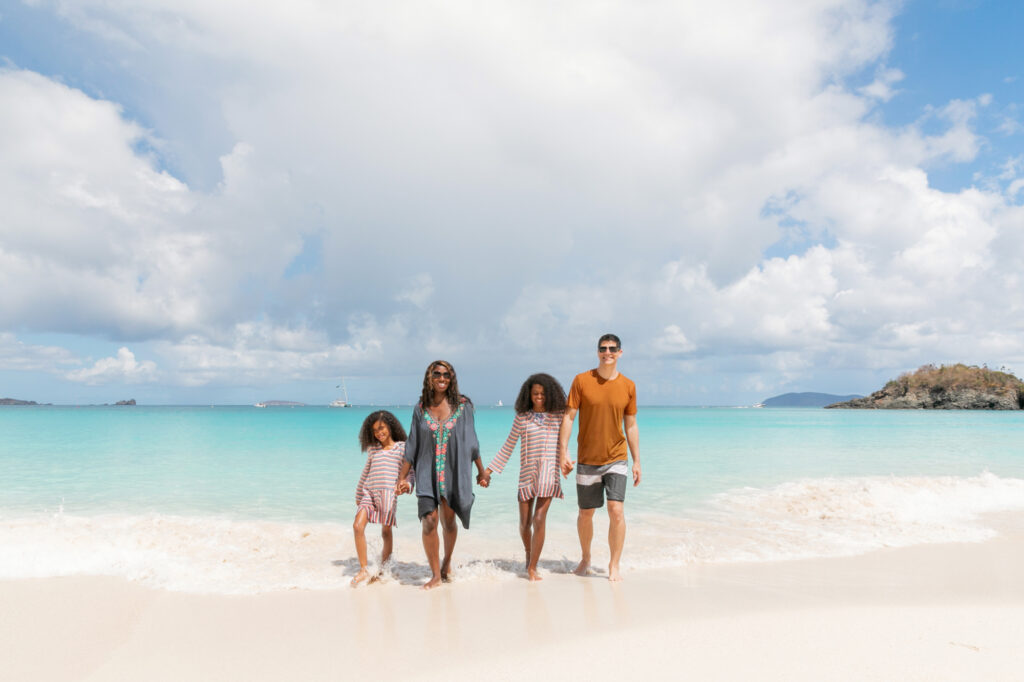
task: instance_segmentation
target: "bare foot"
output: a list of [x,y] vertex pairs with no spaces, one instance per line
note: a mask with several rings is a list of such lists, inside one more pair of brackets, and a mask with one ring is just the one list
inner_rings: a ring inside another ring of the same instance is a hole
[[590,564],[589,560],[581,560],[576,568],[573,573],[578,576],[587,576],[590,572]]
[[451,561],[450,557],[444,559],[441,565],[440,570],[440,574],[442,582],[449,582],[454,574],[451,570]]
[[532,582],[537,581],[541,581],[543,578],[536,569],[532,568],[527,568],[528,580]]
[[383,578],[384,573],[382,569],[372,577],[369,580],[368,584],[372,584],[381,581]]
[[609,565],[608,574],[608,580],[614,582],[621,581],[622,577],[617,566],[613,567],[614,566]]
[[433,576],[429,581],[422,586],[422,589],[427,590],[434,589],[442,584],[442,578],[439,576]]
[[368,571],[364,568],[361,568],[359,572],[354,576],[350,583],[351,586],[354,587],[367,578],[369,575]]

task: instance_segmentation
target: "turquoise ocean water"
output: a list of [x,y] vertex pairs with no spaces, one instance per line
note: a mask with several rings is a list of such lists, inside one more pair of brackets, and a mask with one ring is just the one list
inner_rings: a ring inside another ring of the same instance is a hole
[[[0,578],[85,574],[115,575],[170,589],[218,592],[249,592],[290,588],[326,588],[341,585],[354,560],[350,526],[354,512],[353,491],[365,459],[357,444],[358,427],[372,408],[280,407],[41,407],[0,407]],[[1024,414],[1002,412],[876,411],[644,407],[639,413],[643,483],[627,492],[627,570],[711,562],[847,555],[915,543],[982,540],[997,533],[988,512],[1024,513]],[[456,556],[467,578],[512,578],[521,549],[516,528],[517,453],[506,472],[478,491],[471,530],[462,532]],[[545,552],[551,571],[579,556],[575,540],[575,490],[571,478],[563,484],[565,499],[553,503]],[[424,569],[413,498],[401,498],[396,553],[398,576],[416,577]],[[479,408],[476,421],[485,463],[503,443],[514,415],[510,408]],[[411,408],[391,408],[408,425]],[[600,528],[595,541],[595,561],[603,546]]]

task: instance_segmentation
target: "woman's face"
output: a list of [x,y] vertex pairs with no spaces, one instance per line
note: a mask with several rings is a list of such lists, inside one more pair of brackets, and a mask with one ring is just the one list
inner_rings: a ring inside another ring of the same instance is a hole
[[447,391],[451,381],[451,371],[444,365],[434,365],[431,369],[431,375],[430,384],[433,391],[437,393],[443,393]]
[[391,431],[387,424],[382,420],[378,420],[373,424],[372,429],[374,436],[383,448],[390,445],[392,441]]
[[531,388],[531,393],[530,393],[533,410],[537,412],[543,412],[545,408],[545,392],[543,386],[539,384],[533,384]]

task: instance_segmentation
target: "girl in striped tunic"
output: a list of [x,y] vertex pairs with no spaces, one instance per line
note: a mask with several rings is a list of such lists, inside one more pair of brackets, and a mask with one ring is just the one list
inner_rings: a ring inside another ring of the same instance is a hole
[[[383,542],[381,566],[390,558],[393,546],[392,526],[397,525],[395,516],[397,503],[395,489],[405,450],[406,433],[398,420],[391,412],[381,410],[371,413],[364,421],[359,433],[360,444],[363,451],[368,451],[367,459],[356,489],[357,512],[353,525],[356,548],[360,569],[350,584],[355,586],[368,577],[365,529],[367,523],[382,523],[382,538]],[[413,484],[410,475],[408,483]]]
[[540,373],[529,377],[522,386],[515,404],[516,414],[507,440],[485,471],[482,485],[487,486],[492,473],[502,473],[519,439],[521,457],[518,493],[520,523],[519,528],[526,555],[526,568],[528,579],[534,581],[542,579],[537,569],[540,554],[544,544],[546,515],[553,497],[562,498],[558,461],[558,436],[566,404],[565,392],[557,380],[548,374]]

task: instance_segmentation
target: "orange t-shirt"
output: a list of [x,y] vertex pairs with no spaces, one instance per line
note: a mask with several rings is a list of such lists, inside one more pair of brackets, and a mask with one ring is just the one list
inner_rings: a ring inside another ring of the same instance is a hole
[[628,459],[628,448],[623,429],[623,416],[637,414],[635,383],[620,373],[613,381],[601,378],[596,369],[576,375],[573,380],[567,402],[569,407],[579,411],[578,453],[577,458],[580,464],[599,466]]

